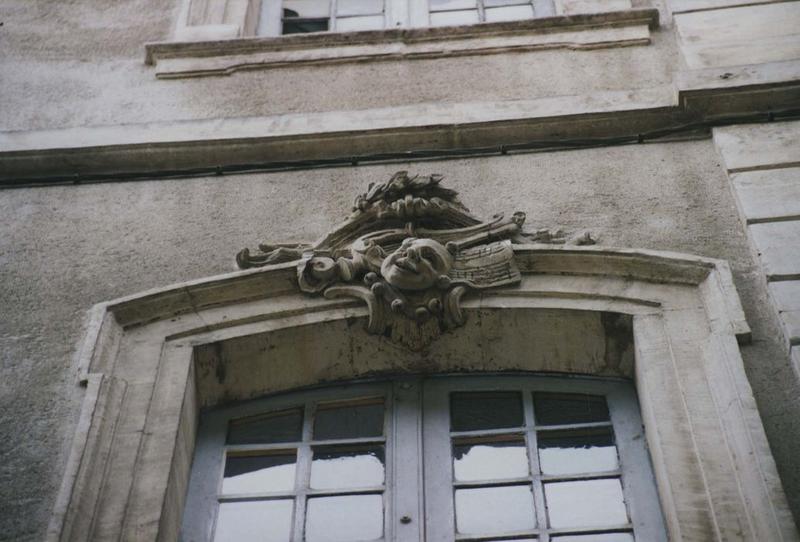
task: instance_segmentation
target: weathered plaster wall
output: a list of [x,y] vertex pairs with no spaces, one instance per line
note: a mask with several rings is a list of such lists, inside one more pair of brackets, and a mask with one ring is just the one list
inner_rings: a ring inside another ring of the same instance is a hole
[[231,76],[157,81],[153,67],[144,65],[144,43],[171,39],[177,16],[178,1],[153,0],[54,2],[47,0],[5,0],[2,11],[3,25],[0,29],[0,62],[3,66],[0,97],[0,130],[23,130],[205,118],[269,115],[285,113],[361,109],[418,103],[521,99],[561,95],[581,95],[599,91],[637,89],[670,85],[679,59],[674,34],[667,28],[653,30],[653,45],[588,51],[558,50],[426,60],[332,65],[239,72]]
[[[542,154],[186,180],[8,190],[0,192],[0,485],[0,540],[39,540],[43,535],[61,476],[82,392],[75,384],[74,347],[82,336],[85,312],[94,303],[170,283],[234,270],[233,255],[239,248],[265,241],[313,240],[344,217],[355,194],[399,169],[443,173],[479,217],[516,209],[528,212],[529,227],[561,227],[568,230],[591,229],[605,245],[672,250],[730,260],[753,334],[753,343],[742,348],[743,359],[795,517],[800,518],[800,402],[800,388],[792,371],[776,315],[738,215],[724,171],[711,141]],[[153,68],[144,65],[144,42],[170,39],[178,13],[178,1],[143,0],[101,1],[4,0],[0,14],[0,127],[2,131],[364,109],[411,104],[496,101],[672,86],[675,70],[685,69],[692,58],[706,59],[697,66],[729,66],[731,47],[713,30],[688,25],[702,16],[689,14],[670,19],[661,1],[638,0],[633,5],[662,8],[662,26],[652,31],[653,45],[590,51],[561,50],[414,61],[313,66],[237,73],[230,77],[157,81]],[[772,53],[769,25],[761,25],[760,48]],[[797,1],[767,10],[797,15]],[[677,44],[672,25],[685,27],[681,44]],[[705,4],[730,5],[744,0],[713,0]],[[788,58],[797,49],[790,32]],[[686,1],[669,0],[676,13]]]
[[0,293],[0,349],[3,359],[0,387],[0,540],[39,540],[43,534],[60,479],[81,392],[75,385],[76,369],[71,363],[74,347],[83,334],[84,312],[94,303],[170,283],[234,270],[234,252],[262,241],[314,240],[342,219],[349,210],[352,198],[374,180],[382,180],[398,169],[446,174],[448,185],[461,191],[463,201],[479,216],[518,209],[528,213],[528,228],[561,227],[569,231],[591,229],[603,244],[685,252],[730,260],[753,334],[753,344],[741,348],[746,367],[787,493],[797,516],[800,509],[800,462],[795,449],[800,436],[800,392],[782,343],[781,334],[738,216],[725,173],[710,139],[702,141],[500,157],[168,181],[20,189],[0,192]]

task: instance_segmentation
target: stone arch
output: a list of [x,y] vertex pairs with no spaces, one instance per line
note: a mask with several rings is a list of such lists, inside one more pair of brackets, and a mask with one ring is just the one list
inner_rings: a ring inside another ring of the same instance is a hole
[[[749,332],[726,262],[692,256],[622,249],[512,245],[521,276],[520,284],[465,295],[462,305],[472,325],[448,332],[422,352],[400,351],[395,343],[363,331],[368,310],[358,299],[306,297],[297,291],[295,261],[182,284],[98,305],[82,352],[82,379],[87,387],[81,419],[50,529],[51,540],[121,539],[128,540],[176,540],[191,462],[199,408],[323,382],[400,372],[497,371],[544,371],[630,377],[636,383],[666,524],[671,540],[795,540],[794,529],[736,343],[749,341]],[[327,357],[313,339],[316,333],[319,341],[338,341]],[[579,335],[575,329],[584,329],[583,338],[566,349],[554,348]],[[515,337],[509,322],[531,333]],[[530,344],[538,345],[528,357],[513,356],[516,351],[531,351]]]

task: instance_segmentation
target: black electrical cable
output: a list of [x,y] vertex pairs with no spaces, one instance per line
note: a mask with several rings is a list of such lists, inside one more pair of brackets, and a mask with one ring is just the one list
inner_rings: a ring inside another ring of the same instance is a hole
[[503,155],[518,153],[580,149],[632,144],[639,144],[675,136],[697,133],[708,134],[712,128],[737,124],[767,123],[782,120],[800,119],[800,108],[784,110],[714,117],[700,121],[679,124],[646,132],[617,136],[538,140],[520,143],[483,147],[456,149],[431,149],[381,153],[335,158],[222,165],[184,169],[94,174],[79,174],[19,179],[0,179],[0,188],[15,188],[71,184],[71,185],[112,182],[124,182],[145,180],[189,178],[234,174],[287,171],[339,167],[351,167],[366,163],[405,162],[478,156]]

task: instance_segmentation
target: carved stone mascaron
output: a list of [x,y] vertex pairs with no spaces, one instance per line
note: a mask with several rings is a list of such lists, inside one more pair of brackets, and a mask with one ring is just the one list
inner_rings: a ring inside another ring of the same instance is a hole
[[[553,234],[546,230],[523,235],[524,212],[515,212],[509,219],[499,214],[484,223],[471,215],[458,199],[456,191],[441,187],[441,175],[411,176],[402,170],[385,183],[371,184],[367,192],[356,197],[351,217],[315,244],[297,244],[259,245],[260,253],[252,254],[246,248],[237,254],[237,264],[243,269],[297,260],[298,283],[301,290],[309,294],[321,294],[328,298],[347,296],[365,300],[369,309],[368,332],[383,335],[413,350],[422,350],[443,331],[459,327],[466,321],[460,305],[461,297],[469,291],[515,284],[520,281],[520,273],[514,261],[512,242],[565,243],[566,239],[561,232]],[[587,233],[575,241],[580,244],[594,243]]]

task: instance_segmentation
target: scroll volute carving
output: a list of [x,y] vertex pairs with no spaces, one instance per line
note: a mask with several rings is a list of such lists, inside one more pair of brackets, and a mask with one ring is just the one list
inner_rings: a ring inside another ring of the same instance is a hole
[[[488,221],[480,221],[459,201],[457,192],[441,186],[442,175],[410,176],[403,170],[384,183],[370,185],[367,192],[356,197],[350,217],[322,239],[313,244],[261,244],[256,255],[245,249],[236,256],[240,268],[256,267],[297,260],[298,285],[303,292],[328,298],[349,297],[363,300],[369,308],[368,332],[385,336],[413,350],[422,350],[444,331],[463,325],[465,318],[461,308],[461,298],[470,291],[512,285],[522,279],[514,260],[512,242],[536,242],[563,243],[567,241],[563,233],[540,230],[531,234],[522,232],[525,214],[518,211],[508,218],[498,214]],[[587,233],[580,244],[593,241]]]

